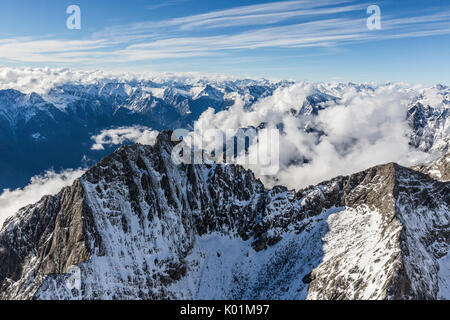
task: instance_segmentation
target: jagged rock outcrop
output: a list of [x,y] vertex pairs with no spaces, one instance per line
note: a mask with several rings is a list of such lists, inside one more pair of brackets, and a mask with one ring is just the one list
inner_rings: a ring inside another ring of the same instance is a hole
[[[433,179],[430,175],[392,163],[375,167],[346,177],[340,177],[296,192],[279,186],[269,190],[249,171],[234,165],[176,165],[171,158],[173,145],[170,132],[162,132],[154,146],[137,145],[121,148],[89,170],[70,187],[64,189],[56,196],[43,198],[40,202],[22,209],[17,215],[7,220],[0,233],[0,299],[317,299],[428,299],[447,298],[447,277],[442,275],[442,260],[448,255],[450,239],[450,183]],[[74,289],[66,285],[69,268],[74,265],[80,269],[82,287]],[[444,174],[448,174],[448,166],[444,166]]]
[[450,128],[448,120],[449,108],[448,109],[449,101],[444,101],[443,106],[433,107],[429,105],[424,105],[419,102],[409,107],[407,115],[408,122],[412,130],[411,139],[411,145],[420,150],[431,153],[445,153],[449,151],[450,135]]
[[445,182],[446,181],[450,181],[450,152],[448,154],[441,158],[435,161],[429,163],[416,166],[412,169],[425,173],[434,179]]

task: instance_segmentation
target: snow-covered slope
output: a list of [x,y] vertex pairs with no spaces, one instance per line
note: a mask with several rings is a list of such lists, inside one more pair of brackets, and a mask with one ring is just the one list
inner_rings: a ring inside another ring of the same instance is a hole
[[[6,222],[0,234],[0,298],[7,299],[251,299],[427,299],[448,298],[447,257],[450,237],[449,226],[450,212],[449,183],[435,180],[426,174],[394,164],[381,165],[346,177],[339,177],[296,192],[279,186],[268,190],[254,176],[252,172],[235,165],[175,165],[170,158],[173,145],[170,132],[162,132],[154,146],[135,145],[121,148],[89,170],[71,186],[52,197],[46,197],[36,204],[26,207]],[[81,270],[81,289],[69,288],[66,282],[74,265]]]

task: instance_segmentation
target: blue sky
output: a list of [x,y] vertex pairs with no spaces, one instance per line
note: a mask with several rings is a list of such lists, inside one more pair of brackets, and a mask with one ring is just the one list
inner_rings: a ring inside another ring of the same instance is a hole
[[[91,69],[129,71],[186,72],[217,73],[230,75],[315,81],[399,81],[424,84],[450,84],[450,1],[426,0],[387,0],[383,1],[313,0],[286,1],[186,0],[123,0],[1,0],[0,5],[0,65],[17,67],[68,67],[76,69]],[[81,30],[66,29],[66,7],[74,4],[81,8]],[[369,16],[366,11],[369,5],[378,5],[381,9],[381,30],[368,30],[366,23]]]

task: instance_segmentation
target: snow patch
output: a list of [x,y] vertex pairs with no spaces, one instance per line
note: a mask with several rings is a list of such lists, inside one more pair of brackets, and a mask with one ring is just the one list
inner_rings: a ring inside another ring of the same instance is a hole
[[450,251],[447,255],[438,260],[439,266],[439,271],[438,276],[439,286],[438,299],[446,300],[450,300]]

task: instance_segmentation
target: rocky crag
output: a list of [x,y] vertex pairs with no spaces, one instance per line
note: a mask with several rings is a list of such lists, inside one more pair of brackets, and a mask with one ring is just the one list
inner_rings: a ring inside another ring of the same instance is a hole
[[[448,155],[432,164],[409,169],[393,163],[378,166],[344,177],[340,177],[297,191],[278,186],[268,190],[250,171],[234,165],[177,165],[170,159],[174,144],[170,132],[162,132],[154,146],[137,145],[120,148],[88,171],[70,187],[64,188],[58,195],[45,197],[37,203],[24,208],[6,222],[0,232],[0,299],[449,299],[450,193]],[[80,287],[67,286],[74,265],[80,272]]]

